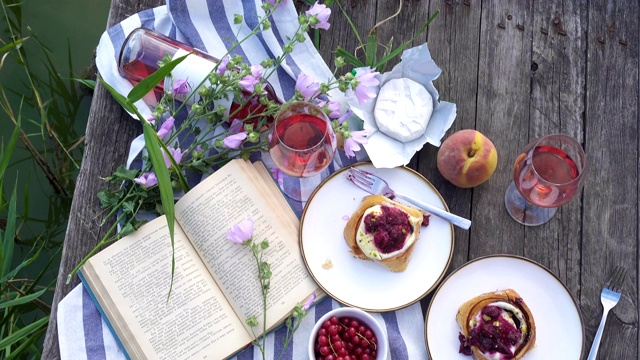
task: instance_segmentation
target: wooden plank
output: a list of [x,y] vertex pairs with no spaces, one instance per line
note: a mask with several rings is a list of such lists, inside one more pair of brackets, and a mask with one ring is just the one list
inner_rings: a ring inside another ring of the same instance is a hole
[[[560,133],[569,135],[582,144],[584,128],[583,118],[585,106],[585,79],[586,59],[584,55],[587,47],[586,34],[587,12],[586,2],[561,1],[535,3],[531,24],[532,40],[530,120],[529,131],[531,140],[547,134]],[[554,218],[546,226],[527,228],[525,234],[525,256],[535,260],[547,267],[565,283],[576,298],[579,293],[581,228],[582,203],[581,197],[577,196],[572,202],[561,207]]]
[[[504,192],[512,179],[513,162],[524,145],[528,142],[529,102],[530,91],[527,85],[530,81],[531,43],[530,19],[532,10],[529,2],[498,2],[490,1],[482,3],[478,80],[477,112],[475,128],[494,142],[498,153],[498,166],[493,176],[486,182],[473,190],[471,218],[473,222],[469,250],[469,259],[485,255],[505,253],[524,255],[524,246],[523,227],[510,217],[504,207]],[[521,30],[517,27],[524,24],[525,29]]]
[[[74,194],[53,301],[50,321],[44,341],[42,359],[60,359],[57,326],[57,309],[59,302],[80,282],[76,275],[70,283],[66,284],[68,274],[100,240],[114,221],[108,221],[105,225],[99,226],[104,217],[97,195],[98,191],[107,184],[101,179],[112,174],[118,166],[126,161],[131,140],[142,132],[139,122],[131,118],[115,101],[102,86],[98,85],[94,93],[86,132],[84,155]],[[163,0],[142,0],[136,1],[112,0],[108,23],[108,27],[143,9],[163,5]]]
[[[447,101],[455,103],[457,107],[457,115],[452,127],[443,138],[462,129],[474,128],[476,120],[476,106],[480,25],[481,7],[479,3],[471,2],[466,3],[460,2],[431,1],[429,14],[433,14],[439,9],[439,14],[429,26],[428,44],[432,57],[442,70],[442,74],[433,82],[439,92],[441,101]],[[418,162],[418,170],[430,180],[446,200],[451,212],[467,218],[471,218],[471,203],[473,190],[458,188],[442,177],[437,168],[436,163],[438,148],[426,144],[420,152]],[[455,227],[455,252],[448,273],[457,268],[469,260],[468,253],[470,231]]]
[[607,350],[600,358],[615,359],[638,359],[638,354],[638,234],[638,120],[638,30],[639,3],[620,0],[590,1],[588,11],[586,91],[586,117],[585,140],[588,162],[592,165],[584,190],[581,289],[580,300],[586,326],[588,343],[592,341],[601,313],[599,295],[602,287],[616,264],[627,265],[628,272],[623,298],[610,314],[601,347]]

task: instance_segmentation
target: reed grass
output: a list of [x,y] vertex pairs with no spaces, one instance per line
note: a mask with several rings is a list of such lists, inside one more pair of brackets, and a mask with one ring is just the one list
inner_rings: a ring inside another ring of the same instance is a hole
[[[0,83],[0,219],[0,359],[41,358],[42,340],[47,328],[63,240],[83,147],[83,136],[75,131],[86,92],[81,91],[80,84],[73,76],[70,49],[67,55],[69,60],[62,66],[54,64],[50,51],[22,21],[22,4],[14,0],[2,0],[2,13],[6,26],[0,38],[0,73],[18,68],[23,81],[19,83]],[[34,198],[42,208],[33,211]],[[34,70],[44,67],[44,73]]]

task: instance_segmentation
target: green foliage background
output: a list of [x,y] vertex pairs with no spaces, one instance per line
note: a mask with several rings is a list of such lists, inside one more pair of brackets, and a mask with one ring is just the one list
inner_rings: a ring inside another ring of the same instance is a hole
[[82,157],[84,132],[92,93],[76,79],[89,79],[95,71],[87,68],[92,62],[92,54],[106,23],[110,2],[95,0],[36,0],[30,1],[2,0],[0,49],[0,359],[40,358],[42,340],[47,328],[53,294],[75,181]]

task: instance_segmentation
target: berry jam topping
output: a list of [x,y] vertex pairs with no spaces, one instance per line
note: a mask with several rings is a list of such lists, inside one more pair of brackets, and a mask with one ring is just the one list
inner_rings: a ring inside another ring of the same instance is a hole
[[377,337],[367,325],[354,318],[332,316],[322,324],[316,337],[314,346],[315,358],[319,360],[351,359],[356,360],[372,360],[376,359],[377,353]]
[[380,252],[385,254],[400,250],[404,247],[404,243],[407,237],[413,232],[413,228],[409,220],[408,214],[400,209],[390,206],[381,206],[381,214],[370,213],[365,216],[364,220],[365,228],[365,232],[373,235],[374,243],[376,247]]
[[498,358],[504,360],[514,359],[515,352],[521,343],[523,333],[520,329],[521,325],[517,317],[507,309],[498,306],[488,305],[475,317],[468,337],[465,338],[464,334],[459,334],[460,345],[459,352],[465,355],[472,355],[471,346],[475,346],[483,353],[488,354],[492,354],[492,358]]

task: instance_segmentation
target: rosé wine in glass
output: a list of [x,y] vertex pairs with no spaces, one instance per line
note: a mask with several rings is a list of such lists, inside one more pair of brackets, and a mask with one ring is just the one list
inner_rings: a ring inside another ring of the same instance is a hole
[[539,138],[528,144],[515,161],[513,175],[514,179],[507,190],[505,197],[505,205],[510,215],[517,221],[526,225],[539,225],[546,222],[553,217],[558,207],[567,203],[580,191],[583,184],[586,167],[585,155],[581,146],[573,139],[565,135],[555,134]]
[[[308,102],[300,101],[286,105],[276,116],[271,131],[269,143],[269,153],[276,166],[288,176],[299,178],[302,183],[307,178],[316,175],[326,168],[332,162],[337,146],[337,140],[329,119],[322,109]],[[285,189],[285,194],[298,201],[305,200],[300,195],[288,193]]]

